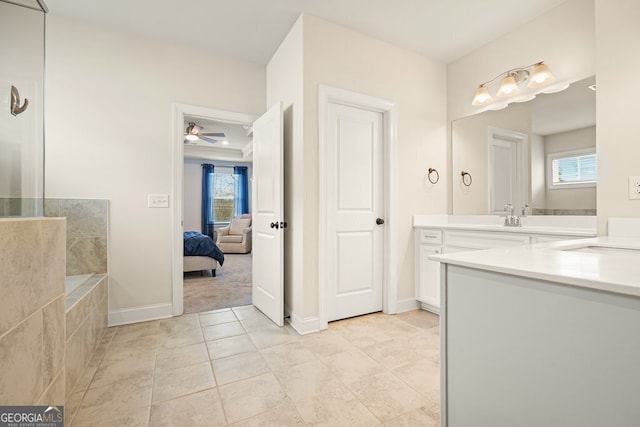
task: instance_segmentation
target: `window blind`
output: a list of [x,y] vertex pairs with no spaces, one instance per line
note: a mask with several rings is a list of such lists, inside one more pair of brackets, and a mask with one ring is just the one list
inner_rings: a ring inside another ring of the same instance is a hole
[[570,184],[587,183],[596,182],[597,178],[597,167],[596,154],[583,155],[552,159],[552,173],[554,185]]

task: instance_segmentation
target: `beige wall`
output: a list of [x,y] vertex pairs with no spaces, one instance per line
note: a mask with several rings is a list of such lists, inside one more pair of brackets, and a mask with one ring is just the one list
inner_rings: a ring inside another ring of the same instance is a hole
[[110,200],[110,279],[109,306],[111,312],[148,306],[164,306],[171,304],[172,224],[172,209],[147,209],[147,194],[169,193],[171,204],[176,202],[172,194],[173,157],[172,103],[182,103],[258,115],[265,110],[265,67],[183,46],[141,37],[103,26],[61,17],[50,14],[47,25],[46,131],[46,170],[47,198],[105,198]]
[[481,109],[471,106],[471,101],[478,85],[512,68],[525,66],[540,61],[547,63],[558,81],[573,82],[595,74],[595,45],[594,0],[569,0],[508,34],[447,65],[447,82],[448,116],[450,121],[476,113]]
[[446,79],[445,66],[419,55],[306,14],[303,18],[304,28],[304,121],[303,173],[299,176],[304,180],[305,192],[303,201],[304,219],[303,241],[305,287],[304,316],[313,316],[318,314],[318,193],[319,189],[318,140],[318,86],[322,84],[361,93],[395,102],[398,113],[397,240],[398,256],[398,300],[414,299],[414,260],[412,230],[412,215],[446,213],[446,185],[426,185],[424,181],[428,167],[438,168],[442,176],[447,176],[446,153]]
[[433,166],[446,175],[445,128],[446,118],[445,66],[420,56],[309,15],[302,15],[267,66],[267,102],[269,106],[281,99],[285,109],[285,215],[290,224],[287,231],[285,273],[285,305],[296,320],[311,319],[318,315],[318,193],[319,189],[318,140],[318,88],[322,84],[362,93],[395,102],[398,106],[398,242],[399,300],[414,298],[412,227],[412,215],[416,213],[444,213],[446,208],[446,191],[444,186],[424,185],[426,170]]
[[[131,35],[106,27],[50,15],[48,21],[47,105],[47,196],[52,197],[98,197],[111,199],[111,311],[171,302],[171,209],[146,209],[147,193],[171,193],[172,155],[172,102],[177,102],[258,115],[275,102],[282,99],[288,116],[285,150],[287,196],[285,210],[291,225],[287,242],[286,282],[301,292],[289,291],[287,298],[302,317],[317,316],[318,88],[319,83],[380,97],[398,103],[398,214],[399,299],[413,296],[413,250],[411,242],[411,214],[446,212],[448,166],[446,136],[447,112],[449,121],[476,112],[469,104],[476,85],[512,67],[545,60],[559,80],[574,81],[594,74],[597,30],[598,78],[599,231],[602,235],[607,216],[631,216],[640,214],[640,202],[627,200],[627,175],[640,174],[639,156],[629,155],[629,145],[640,132],[634,115],[635,74],[639,60],[629,53],[627,47],[640,40],[638,20],[640,6],[630,0],[595,0],[596,26],[593,0],[571,0],[526,25],[447,66],[308,15],[298,21],[267,67],[257,65],[189,48]],[[428,167],[437,167],[443,180],[437,186],[423,184]]]
[[640,57],[637,52],[640,41],[640,3],[635,0],[596,0],[597,68],[597,139],[598,173],[597,201],[598,217],[598,234],[603,235],[607,234],[606,221],[608,217],[640,217],[640,200],[628,200],[628,176],[633,175],[640,175],[640,124],[637,101],[640,97],[640,85],[638,81],[638,71],[640,67]]
[[304,318],[303,301],[307,289],[304,285],[307,281],[303,267],[305,256],[303,252],[304,231],[303,212],[303,203],[305,191],[305,183],[303,175],[303,72],[303,18],[299,18],[281,44],[267,65],[267,85],[266,90],[267,108],[281,101],[284,115],[284,213],[288,226],[285,236],[284,272],[285,280],[285,311],[297,323]]

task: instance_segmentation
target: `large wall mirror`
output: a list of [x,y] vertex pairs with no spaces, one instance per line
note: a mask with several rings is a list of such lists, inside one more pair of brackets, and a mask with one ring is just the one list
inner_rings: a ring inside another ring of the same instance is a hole
[[507,204],[512,204],[516,213],[539,215],[596,215],[596,148],[595,76],[574,83],[563,91],[551,94],[540,94],[530,102],[514,103],[499,111],[489,111],[452,121],[452,213],[458,215],[482,215],[503,213]]

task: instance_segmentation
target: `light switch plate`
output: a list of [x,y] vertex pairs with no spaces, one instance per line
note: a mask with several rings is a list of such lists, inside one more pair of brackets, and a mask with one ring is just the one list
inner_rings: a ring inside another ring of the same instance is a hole
[[148,207],[151,208],[168,208],[169,206],[169,199],[168,194],[149,194],[148,197]]
[[636,199],[640,199],[640,176],[629,176],[629,199],[632,200]]

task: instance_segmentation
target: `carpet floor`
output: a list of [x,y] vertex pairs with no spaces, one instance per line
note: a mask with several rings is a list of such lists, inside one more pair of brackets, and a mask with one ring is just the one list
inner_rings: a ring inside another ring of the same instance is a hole
[[216,272],[216,277],[212,277],[210,271],[205,271],[204,276],[200,277],[200,272],[193,272],[185,273],[183,281],[184,299],[184,314],[195,313],[231,307],[250,305],[252,301],[252,254],[225,254],[224,265],[218,268]]

